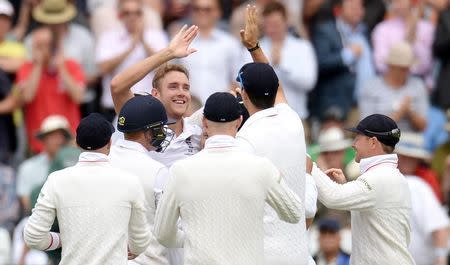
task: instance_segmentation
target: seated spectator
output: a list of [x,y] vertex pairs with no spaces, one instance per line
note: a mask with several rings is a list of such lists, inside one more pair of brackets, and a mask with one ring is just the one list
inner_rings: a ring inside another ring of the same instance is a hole
[[412,131],[419,132],[423,131],[427,125],[426,117],[429,103],[426,89],[422,80],[416,77],[410,76],[410,68],[413,64],[415,59],[412,48],[407,42],[401,42],[393,45],[386,60],[388,68],[384,75],[371,80],[367,80],[358,102],[360,108],[361,119],[375,113],[385,114],[395,120],[402,132]]
[[215,92],[227,92],[232,89],[236,75],[241,65],[239,61],[240,52],[240,47],[239,42],[232,37],[229,33],[217,28],[221,15],[220,5],[218,0],[192,0],[192,6],[191,17],[194,25],[197,25],[199,29],[199,34],[193,42],[191,46],[197,50],[197,52],[187,57],[180,59],[180,63],[184,65],[190,72],[189,78],[192,95],[200,99],[203,104],[209,96]]
[[[102,108],[102,112],[105,114],[109,121],[112,121],[115,115],[114,107],[110,88],[110,84],[113,77],[127,68],[153,54],[166,46],[168,42],[166,35],[162,30],[145,27],[143,15],[143,5],[141,0],[120,0],[117,15],[120,19],[120,27],[101,34],[96,47],[96,62],[103,78],[102,82],[103,90],[100,104]],[[131,89],[133,93],[143,94],[151,92],[152,85],[153,73],[151,73],[132,87]]]
[[350,255],[342,251],[340,247],[341,242],[340,229],[340,225],[338,221],[330,218],[326,218],[319,221],[319,253],[313,257],[317,265],[348,265],[350,261]]
[[410,175],[410,172],[402,171],[403,167],[410,168],[407,164],[410,160],[399,159],[399,169],[406,177],[411,195],[411,239],[409,247],[410,252],[417,265],[426,265],[430,264],[441,265],[447,265],[448,245],[448,231],[450,227],[449,219],[444,210],[434,195],[429,185],[419,177],[414,175]]
[[71,136],[68,122],[64,117],[56,115],[47,117],[42,123],[40,131],[35,135],[43,143],[43,152],[26,160],[19,166],[17,176],[17,193],[27,213],[31,210],[30,195],[34,188],[44,183],[48,175],[51,162],[61,147],[65,145]]
[[312,92],[310,105],[314,116],[322,120],[324,115],[329,108],[339,108],[346,118],[355,101],[355,91],[359,91],[362,81],[373,76],[374,72],[371,59],[372,54],[368,41],[365,36],[365,27],[362,23],[364,12],[363,4],[361,0],[340,0],[335,3],[334,8],[339,11],[335,19],[320,23],[313,28],[312,33],[312,40],[316,51],[319,68],[319,75],[317,87]]
[[[90,85],[96,82],[97,78],[97,72],[94,60],[95,56],[94,55],[95,51],[94,40],[90,32],[84,27],[76,23],[72,23],[77,13],[75,6],[66,0],[41,0],[40,4],[35,7],[32,12],[33,18],[39,23],[49,27],[54,37],[54,41],[59,43],[64,53],[65,58],[73,60],[80,64],[86,76],[86,83]],[[33,54],[33,34],[29,34],[25,40],[25,45],[32,58],[36,58]]]
[[[91,29],[95,37],[98,38],[104,33],[120,29],[122,26],[120,19],[118,19],[117,15],[120,11],[116,8],[125,0],[100,0],[96,1],[89,1],[88,7],[91,15],[90,19],[90,23]],[[160,14],[149,5],[144,4],[148,1],[140,1],[142,5],[142,9],[141,10],[145,28],[148,29],[158,30],[162,30],[163,28],[162,22]]]
[[435,106],[430,105],[427,115],[427,124],[426,128],[424,132],[424,139],[425,147],[429,152],[433,153],[437,147],[445,143],[448,139],[448,134],[445,128],[446,127],[447,119],[446,114],[439,108]]
[[450,48],[450,1],[445,1],[446,5],[445,9],[440,13],[438,22],[436,30],[434,37],[433,50],[433,54],[435,58],[439,60],[440,64],[440,68],[437,79],[433,94],[433,101],[437,106],[441,108],[445,111],[450,109]]
[[[266,5],[262,12],[264,37],[261,39],[259,44],[269,58],[270,63],[274,68],[283,86],[283,90],[290,106],[296,111],[302,120],[306,120],[308,116],[307,105],[307,93],[314,88],[317,80],[317,62],[314,50],[312,45],[308,40],[298,39],[288,32],[287,10],[281,3],[275,2]],[[246,52],[247,57],[250,57],[248,52]],[[250,62],[251,58],[246,60]]]
[[412,133],[405,132],[407,133],[402,133],[400,141],[397,145],[395,151],[398,155],[399,161],[399,170],[405,175],[412,175],[420,178],[429,185],[439,203],[442,203],[443,198],[437,176],[435,172],[429,168],[428,163],[431,159],[431,155],[425,148],[424,138],[422,134]]
[[412,0],[393,0],[391,4],[391,13],[392,17],[376,26],[372,35],[375,62],[377,70],[381,73],[385,73],[390,67],[385,63],[392,46],[400,42],[408,42],[412,47],[416,60],[411,69],[411,73],[415,75],[427,79],[427,86],[431,88],[432,82],[432,46],[434,34],[434,26],[429,22],[419,18],[418,12],[412,8]]
[[12,16],[14,15],[14,11],[13,7],[8,0],[1,0],[0,3],[0,69],[8,73],[15,73],[23,63],[25,59],[26,54],[24,46],[18,42],[9,40],[8,33],[10,33],[12,21]]
[[79,104],[83,98],[85,89],[85,85],[83,72],[79,65],[74,61],[66,57],[66,50],[61,47],[63,39],[54,39],[49,28],[40,28],[33,33],[33,51],[34,61],[25,63],[17,73],[17,84],[24,105],[25,117],[25,124],[28,140],[30,147],[33,152],[38,152],[42,151],[42,145],[35,139],[34,135],[44,119],[49,115],[58,114],[64,116],[69,122],[73,133],[80,120],[80,115]]
[[[324,170],[331,168],[342,168],[346,174],[346,169],[350,164],[354,163],[355,151],[351,148],[352,142],[351,140],[345,138],[344,133],[342,129],[338,127],[329,127],[331,128],[322,129],[319,134],[318,141],[318,145],[313,145],[308,148],[308,151],[311,155],[311,159],[317,163],[318,167]],[[348,177],[351,175],[344,174]]]
[[14,169],[5,165],[0,164],[0,226],[8,231],[11,236],[12,234],[16,223],[20,217],[20,207],[19,202],[16,195],[15,186],[16,182]]

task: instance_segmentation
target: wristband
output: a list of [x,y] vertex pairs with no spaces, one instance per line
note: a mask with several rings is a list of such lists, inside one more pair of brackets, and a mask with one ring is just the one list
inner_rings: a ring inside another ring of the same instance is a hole
[[50,232],[49,234],[51,239],[50,244],[44,251],[49,251],[54,250],[58,248],[60,244],[60,238],[58,233]]
[[260,42],[258,42],[255,47],[247,49],[249,52],[252,52],[260,48],[259,43]]

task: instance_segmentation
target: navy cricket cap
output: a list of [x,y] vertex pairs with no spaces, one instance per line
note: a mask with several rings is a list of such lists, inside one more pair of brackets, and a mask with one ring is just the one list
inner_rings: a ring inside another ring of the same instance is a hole
[[161,124],[163,125],[168,124],[168,120],[167,116],[166,111],[162,103],[157,99],[150,95],[136,96],[127,101],[124,105],[120,111],[118,118],[118,122],[117,129],[121,132],[127,133],[128,132],[135,132],[147,129],[154,125]]
[[80,121],[76,131],[76,142],[82,149],[89,150],[96,150],[101,148],[105,146],[110,142],[111,136],[115,130],[112,124],[104,118],[102,114],[96,113],[91,113]]
[[269,64],[263,63],[248,63],[243,66],[239,71],[236,81],[240,83],[241,87],[245,90],[250,94],[254,96],[261,97],[265,96],[268,97],[275,97],[279,86],[279,81],[277,76],[273,68]]
[[340,229],[340,225],[338,221],[334,219],[330,218],[325,218],[320,220],[318,225],[319,227],[319,231],[327,231],[338,232]]
[[394,147],[399,142],[401,133],[395,121],[389,117],[385,115],[379,114],[372,114],[360,121],[356,127],[346,129],[352,132],[368,136],[369,137],[375,137],[382,143],[386,145]]
[[239,118],[242,114],[241,107],[238,101],[232,94],[225,92],[216,92],[207,98],[204,108],[204,117],[208,120],[215,122],[230,122],[235,120]]

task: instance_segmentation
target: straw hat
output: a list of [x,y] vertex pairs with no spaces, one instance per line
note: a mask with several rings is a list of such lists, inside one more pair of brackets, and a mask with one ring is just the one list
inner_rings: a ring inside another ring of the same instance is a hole
[[389,53],[385,62],[389,65],[403,67],[410,67],[415,64],[415,58],[413,50],[411,46],[411,45],[406,42],[399,42],[394,45],[390,48]]
[[326,152],[343,150],[351,146],[351,142],[353,142],[349,139],[345,139],[343,130],[339,128],[335,127],[332,127],[327,129],[320,132],[318,139],[318,141],[320,152]]
[[76,16],[77,12],[75,6],[72,4],[67,2],[67,0],[43,0],[39,5],[34,8],[32,14],[34,19],[39,22],[46,24],[60,24],[68,22],[72,20]]
[[58,115],[51,115],[44,119],[42,123],[39,131],[36,135],[37,139],[41,139],[44,137],[48,134],[58,130],[62,130],[67,138],[71,138],[70,128],[69,124],[67,120],[64,116]]
[[422,134],[409,132],[404,132],[406,133],[402,133],[400,140],[395,149],[396,153],[404,156],[427,160],[431,159],[431,154],[425,149],[424,144],[424,139]]

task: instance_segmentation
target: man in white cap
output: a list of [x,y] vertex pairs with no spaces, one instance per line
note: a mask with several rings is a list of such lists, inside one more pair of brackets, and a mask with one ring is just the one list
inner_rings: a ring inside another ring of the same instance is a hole
[[[119,169],[113,167],[108,157],[111,145],[111,138],[114,128],[101,114],[93,113],[82,120],[77,128],[76,142],[83,150],[76,165],[50,174],[40,193],[36,206],[24,229],[24,240],[29,247],[41,250],[53,250],[63,246],[62,258],[60,264],[87,264],[96,265],[113,264],[121,265],[125,264],[129,256],[139,255],[149,246],[151,232],[145,217],[146,212],[144,192],[137,177]],[[61,233],[49,232],[57,216]]]
[[71,137],[70,128],[68,121],[65,117],[58,115],[53,115],[46,118],[42,123],[39,131],[35,137],[44,145],[44,151],[24,161],[19,167],[17,175],[17,194],[20,198],[22,203],[24,206],[26,211],[31,211],[29,197],[33,189],[44,182],[48,174],[50,163],[61,147],[65,145]]
[[360,115],[361,119],[369,115],[376,113],[387,115],[396,121],[399,127],[403,132],[412,131],[420,132],[424,130],[427,124],[426,117],[429,105],[429,96],[423,81],[419,78],[410,75],[410,68],[415,64],[415,59],[413,49],[409,43],[401,42],[392,46],[386,61],[388,65],[388,69],[383,75],[372,80],[367,80],[361,91],[361,95],[357,102],[361,111]]
[[449,219],[429,184],[422,177],[417,175],[417,170],[420,163],[425,160],[429,160],[432,157],[424,147],[423,135],[414,133],[403,133],[401,139],[396,148],[396,152],[399,157],[399,169],[401,173],[405,175],[411,192],[411,203],[412,207],[411,224],[411,241],[409,249],[417,265],[425,265],[429,264],[438,265],[447,265],[448,247],[448,231],[450,227]]
[[177,224],[178,218],[181,217],[185,233],[184,244],[185,254],[184,265],[259,265],[264,264],[264,207],[266,203],[275,211],[280,219],[290,223],[296,223],[303,217],[301,203],[295,193],[287,187],[280,173],[268,159],[255,156],[243,151],[234,137],[242,121],[241,110],[238,102],[234,96],[225,92],[216,92],[208,98],[205,105],[203,122],[204,128],[209,136],[202,151],[191,157],[175,163],[170,169],[170,179],[161,202],[158,206],[155,222],[155,235],[160,242],[168,247],[174,245],[183,238],[178,231]]

